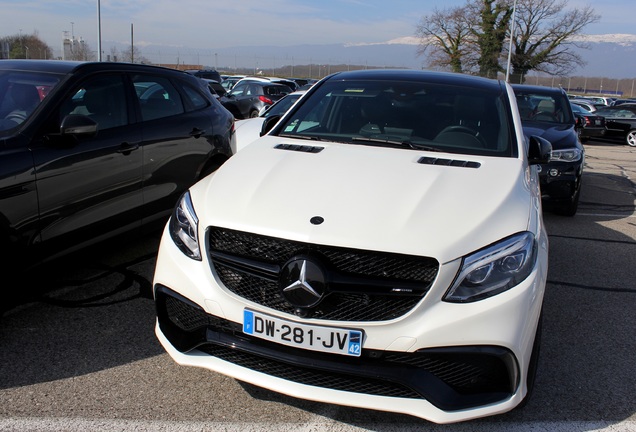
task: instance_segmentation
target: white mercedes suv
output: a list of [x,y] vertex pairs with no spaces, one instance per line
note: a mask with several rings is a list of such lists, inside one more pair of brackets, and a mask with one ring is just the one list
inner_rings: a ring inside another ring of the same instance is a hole
[[522,402],[531,391],[539,352],[542,304],[548,268],[548,240],[543,223],[537,166],[550,158],[550,143],[539,137],[524,137],[514,93],[505,82],[455,74],[397,70],[370,70],[334,74],[317,83],[283,118],[271,117],[264,122],[262,137],[230,159],[219,170],[191,187],[181,198],[163,234],[153,281],[157,312],[156,334],[164,347],[177,363],[211,370],[288,395],[323,402],[410,414],[442,424],[507,412]]

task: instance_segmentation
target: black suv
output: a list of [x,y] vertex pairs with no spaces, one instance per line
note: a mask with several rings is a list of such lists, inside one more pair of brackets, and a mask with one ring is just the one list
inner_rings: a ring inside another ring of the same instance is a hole
[[513,85],[525,136],[539,136],[548,140],[552,146],[552,155],[548,163],[541,166],[540,176],[542,197],[547,209],[566,216],[572,216],[576,214],[581,190],[581,181],[585,155],[584,148],[580,142],[575,127],[576,120],[566,93],[562,89],[525,85]]
[[233,117],[211,95],[201,80],[183,72],[160,67],[104,62],[86,63],[26,60],[0,60],[0,261],[3,275],[14,272],[14,265],[27,268],[53,257],[65,254],[101,240],[154,222],[163,225],[181,194],[197,181],[217,168],[231,156],[230,139],[233,132]]

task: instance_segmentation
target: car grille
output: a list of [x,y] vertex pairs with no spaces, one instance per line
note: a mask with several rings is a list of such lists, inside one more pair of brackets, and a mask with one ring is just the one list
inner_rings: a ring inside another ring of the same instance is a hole
[[518,386],[518,375],[517,364],[512,353],[505,349],[491,346],[442,348],[421,350],[412,353],[363,349],[360,357],[354,357],[316,352],[285,346],[259,339],[243,333],[241,324],[210,315],[197,305],[161,285],[155,288],[158,321],[162,332],[179,351],[186,352],[195,349],[233,364],[272,376],[298,383],[324,388],[378,396],[414,399],[424,399],[445,410],[463,409],[501,401],[511,396]]
[[[394,319],[407,313],[420,301],[429,289],[438,273],[439,263],[431,258],[310,244],[215,227],[211,227],[208,236],[210,259],[213,269],[228,290],[245,299],[278,311],[327,320],[350,321],[381,321]],[[279,280],[280,272],[285,263],[301,254],[312,256],[328,269],[328,291],[323,300],[316,306],[300,311],[280,295]]]

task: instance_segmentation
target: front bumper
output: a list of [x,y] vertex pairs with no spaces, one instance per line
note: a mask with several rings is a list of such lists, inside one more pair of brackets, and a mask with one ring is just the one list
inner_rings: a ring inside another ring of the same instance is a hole
[[[154,281],[157,315],[156,334],[167,352],[179,364],[206,368],[263,387],[295,397],[328,403],[409,414],[439,423],[449,423],[506,412],[518,405],[527,393],[526,376],[541,307],[547,267],[547,253],[541,253],[538,266],[528,278],[515,288],[489,299],[469,304],[451,304],[439,301],[457,272],[457,263],[445,264],[432,288],[413,311],[402,318],[379,323],[339,322],[327,324],[342,327],[363,328],[365,336],[361,358],[289,348],[242,334],[242,312],[245,307],[259,309],[258,305],[246,301],[224,289],[206,263],[186,258],[164,234]],[[303,321],[296,317],[261,308],[265,312],[291,320]]]
[[572,200],[580,187],[583,164],[581,160],[576,162],[550,162],[549,164],[541,165],[540,180],[540,186],[543,199],[551,201],[563,201]]

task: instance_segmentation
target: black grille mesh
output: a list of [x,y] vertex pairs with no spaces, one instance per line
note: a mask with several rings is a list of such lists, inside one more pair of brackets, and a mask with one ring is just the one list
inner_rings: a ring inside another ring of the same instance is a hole
[[199,350],[232,363],[263,373],[280,378],[303,384],[332,389],[380,396],[410,398],[422,399],[422,396],[407,387],[398,384],[380,380],[376,380],[366,377],[359,377],[307,368],[280,362],[238,350],[208,344],[199,348]]
[[[257,261],[265,265],[283,266],[289,259],[299,254],[310,254],[318,258],[332,273],[362,279],[369,290],[362,290],[357,286],[349,290],[345,289],[330,293],[312,312],[313,317],[329,320],[354,321],[380,321],[393,319],[404,315],[418,303],[437,275],[439,262],[431,258],[359,250],[303,243],[220,228],[211,228],[209,234],[210,251],[223,253],[225,257],[229,256]],[[223,284],[231,291],[248,300],[285,313],[294,313],[294,307],[279,296],[278,275],[263,275],[211,257],[214,268]],[[420,294],[410,295],[380,294],[372,288],[387,281],[397,287],[401,284],[417,284],[420,289]]]

